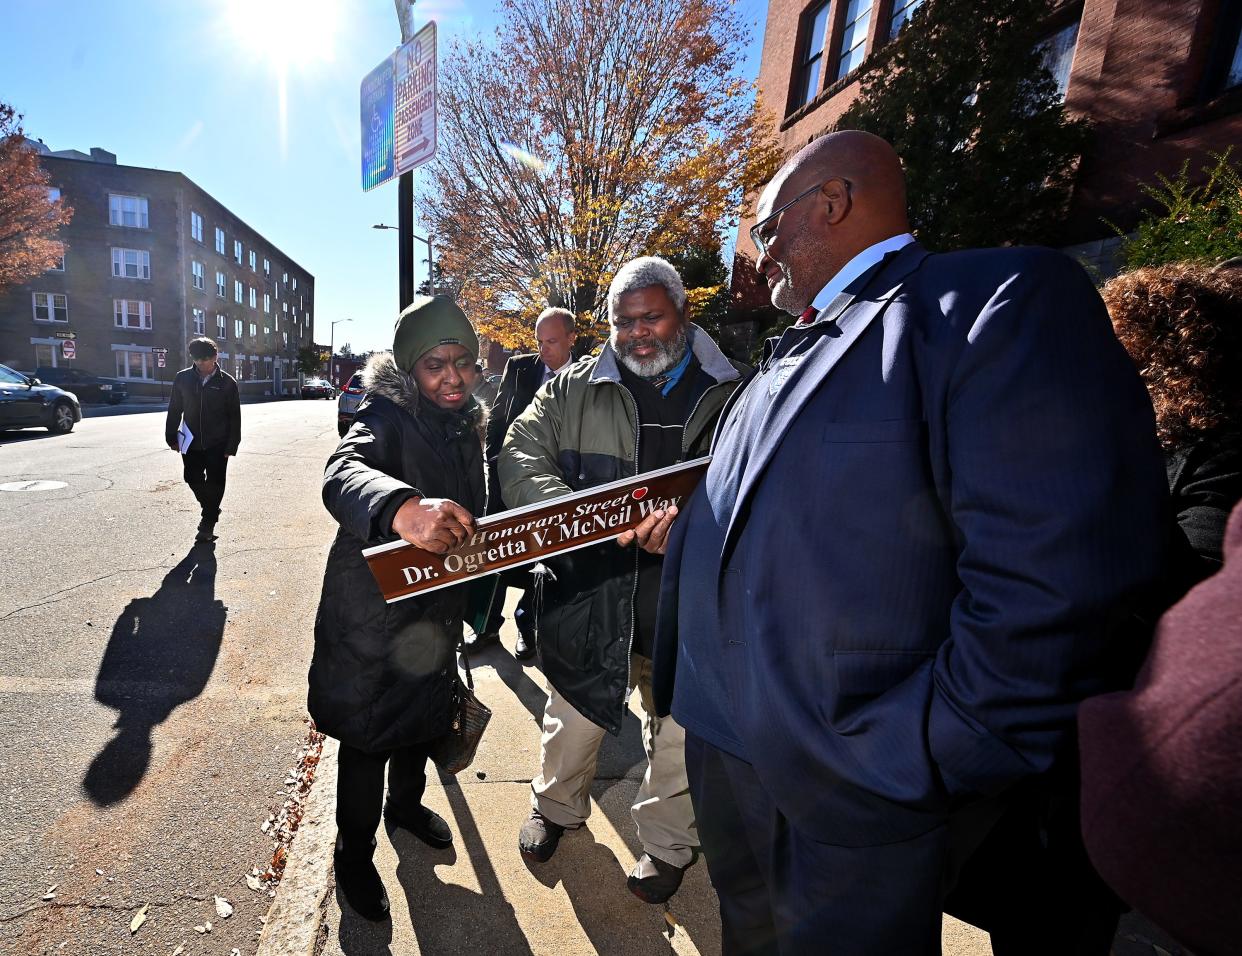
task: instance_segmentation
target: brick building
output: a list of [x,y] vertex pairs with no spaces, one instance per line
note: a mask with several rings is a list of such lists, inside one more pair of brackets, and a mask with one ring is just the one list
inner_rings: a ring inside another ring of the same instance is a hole
[[[1064,230],[1064,247],[1107,268],[1116,239],[1102,217],[1127,228],[1134,224],[1145,200],[1139,188],[1159,173],[1174,175],[1189,157],[1193,173],[1207,161],[1207,154],[1242,142],[1242,0],[1075,0],[1058,4],[1046,27],[1045,55],[1070,110],[1093,121],[1093,141],[1081,164]],[[778,111],[778,136],[788,155],[829,129],[858,93],[857,68],[901,29],[917,29],[918,22],[906,23],[924,0],[770,0],[758,82],[766,105]],[[743,305],[761,304],[767,293],[752,280],[754,251],[746,231],[754,218],[744,218],[739,229],[733,288]]]
[[[96,147],[88,155],[72,149],[53,153],[36,143],[53,188],[75,210],[71,223],[60,231],[66,249],[60,267],[0,295],[0,363],[22,370],[69,365],[127,381],[132,395],[160,396],[177,370],[189,364],[185,347],[191,338],[204,333],[219,342],[221,367],[238,379],[244,394],[297,395],[298,389],[297,349],[313,341],[314,277],[181,173],[117,164],[115,155]],[[164,368],[160,366],[158,349],[167,349]]]

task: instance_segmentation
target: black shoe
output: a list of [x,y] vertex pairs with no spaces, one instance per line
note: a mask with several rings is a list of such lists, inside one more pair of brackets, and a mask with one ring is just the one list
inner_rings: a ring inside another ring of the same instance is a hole
[[203,518],[198,525],[197,532],[195,539],[198,542],[210,542],[216,540],[216,536],[214,533],[215,521]]
[[542,863],[550,859],[555,852],[561,838],[567,829],[577,829],[577,827],[564,827],[549,820],[537,810],[533,810],[519,831],[519,849],[523,858],[529,862]]
[[494,645],[498,645],[500,642],[499,632],[495,631],[488,631],[481,634],[477,634],[463,642],[467,651],[473,653],[480,652]]
[[686,870],[696,862],[698,855],[696,851],[690,862],[683,867],[676,867],[644,852],[627,880],[627,886],[636,897],[649,904],[660,904],[665,902],[675,894],[682,882]]
[[386,822],[392,827],[399,827],[407,830],[428,845],[436,849],[444,849],[452,846],[452,833],[446,821],[439,815],[427,807],[420,805],[409,812],[396,809],[390,802],[386,802],[384,811]]
[[390,906],[388,897],[381,878],[371,859],[367,858],[351,858],[338,852],[333,854],[337,886],[349,906],[365,919],[376,922],[388,919]]
[[515,645],[514,656],[517,660],[525,661],[534,657],[537,650],[537,640],[535,634],[527,634],[524,632],[519,632],[519,636]]

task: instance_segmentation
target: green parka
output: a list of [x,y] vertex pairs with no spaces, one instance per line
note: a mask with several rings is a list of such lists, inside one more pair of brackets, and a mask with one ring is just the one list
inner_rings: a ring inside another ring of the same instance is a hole
[[[616,353],[606,344],[598,355],[581,359],[546,382],[508,430],[497,465],[505,503],[514,508],[541,502],[637,474],[639,431],[635,399],[622,383]],[[557,691],[582,714],[614,735],[619,733],[627,701],[637,579],[637,554],[609,541],[548,560],[537,624],[544,674]],[[684,429],[681,462],[706,455],[720,410],[741,381],[744,368],[731,362],[704,331],[691,324],[690,345],[701,368],[715,381],[694,404]]]

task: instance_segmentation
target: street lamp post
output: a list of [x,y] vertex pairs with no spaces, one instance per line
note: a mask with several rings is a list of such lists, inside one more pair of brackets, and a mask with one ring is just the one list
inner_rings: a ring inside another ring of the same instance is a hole
[[[426,237],[411,233],[412,239],[427,243],[428,287],[433,296],[435,292],[433,266],[433,243],[430,237]],[[372,226],[373,229],[400,231],[399,227],[379,223]]]
[[344,322],[350,322],[353,318],[345,318],[331,322],[330,339],[329,378],[332,386],[336,388],[335,360],[334,337],[335,325]]

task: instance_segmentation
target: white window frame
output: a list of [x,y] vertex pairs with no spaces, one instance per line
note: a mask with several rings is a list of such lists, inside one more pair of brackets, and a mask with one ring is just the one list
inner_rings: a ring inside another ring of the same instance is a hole
[[281,333],[283,338],[283,345],[287,348],[289,343],[288,340],[288,332],[286,331]]
[[[117,357],[114,361],[116,378],[128,381],[154,381],[156,366],[155,355],[148,350],[136,347],[112,345],[112,350]],[[136,376],[130,374],[130,359],[119,359],[122,354],[127,355],[141,355],[141,374]]]
[[[58,262],[48,269],[49,272],[65,272],[65,256],[62,250],[62,254],[58,257]],[[62,248],[63,250],[63,243]]]
[[193,239],[201,244],[203,241],[203,219],[201,215],[191,209],[191,235]]
[[[114,226],[145,229],[149,228],[148,202],[146,197],[128,194],[116,193],[109,193],[109,225]],[[133,221],[127,222],[127,217]]]
[[191,260],[192,272],[192,283],[194,288],[199,291],[205,291],[205,268],[204,263],[195,260]]
[[[43,324],[68,324],[68,308],[67,295],[59,293],[32,292],[32,312],[34,321]],[[44,311],[45,317],[40,317],[40,308]],[[58,311],[63,314],[63,318],[56,317]],[[43,299],[42,306],[39,299]]]
[[224,230],[217,226],[214,231],[215,237],[215,249],[218,254],[223,255],[225,254],[226,241]]
[[[114,328],[130,331],[152,331],[152,310],[150,301],[118,298],[113,300]],[[137,313],[138,325],[130,324],[131,313],[129,307],[135,304],[138,308]]]
[[257,329],[257,323],[250,321],[249,324],[249,335],[252,339],[257,337],[258,334]]
[[[111,247],[111,269],[113,278],[150,280],[151,276],[149,251],[122,247]],[[132,267],[133,275],[129,271]]]
[[243,338],[244,328],[244,324],[243,320],[239,318],[235,318],[234,323],[235,338],[240,342]]
[[193,334],[199,336],[205,335],[206,321],[205,310],[198,308],[192,308]]
[[243,245],[241,240],[235,239],[234,242],[234,258],[237,264],[239,265],[243,264]]
[[249,307],[253,309],[257,307],[257,290],[251,285],[248,289],[248,295]]
[[249,267],[253,273],[257,271],[257,255],[255,250],[251,249],[248,256]]
[[244,296],[243,285],[240,280],[234,280],[234,299],[237,304],[242,304],[244,300]]
[[271,310],[271,295],[265,292],[263,299],[263,310],[265,314],[270,314]]
[[216,317],[217,339],[220,341],[228,341],[228,316],[217,312]]
[[224,272],[216,270],[216,280],[217,296],[223,298],[227,298],[227,278]]
[[297,277],[295,276],[292,281],[292,290],[295,291],[297,290]]
[[[866,56],[871,25],[871,18],[875,11],[875,0],[856,0],[857,4],[853,18],[844,23],[838,54],[836,82],[843,79],[860,67]],[[850,0],[846,0],[845,18],[850,16]]]
[[269,259],[265,257],[263,260],[263,270],[265,277],[270,277],[270,263]]

